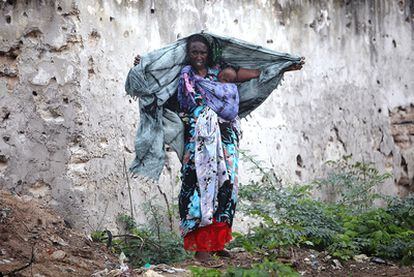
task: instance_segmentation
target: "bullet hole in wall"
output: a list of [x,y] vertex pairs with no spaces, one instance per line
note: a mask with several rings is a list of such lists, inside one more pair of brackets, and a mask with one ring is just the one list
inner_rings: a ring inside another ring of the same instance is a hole
[[393,38],[392,43],[395,49],[397,46],[396,42]]
[[234,19],[233,23],[234,22],[236,24],[238,24],[238,19]]
[[303,161],[299,153],[296,157],[296,161],[298,166],[302,168],[303,166]]
[[7,162],[7,157],[4,155],[0,155],[0,164],[3,164],[1,163],[6,164]]
[[27,13],[25,12],[24,11],[22,15],[25,17],[28,17]]
[[3,117],[3,121],[7,120],[7,118],[8,120],[10,116],[10,112],[6,111],[6,112]]
[[400,164],[404,172],[407,173],[408,171],[408,166],[406,161],[404,157],[405,156],[401,156],[401,164]]
[[62,10],[63,9],[59,6],[58,5],[57,9],[60,13]]
[[9,24],[11,23],[11,16],[8,15],[4,18],[6,18],[6,23]]
[[382,109],[380,107],[378,110],[378,113],[381,113],[382,111]]
[[266,42],[269,44],[272,44],[273,42],[273,40],[272,39],[268,39]]
[[32,91],[32,95],[35,96],[37,96],[38,95],[36,91]]
[[111,16],[110,16],[109,20],[110,18],[110,22],[112,22],[115,18]]
[[376,80],[377,84],[380,85],[380,81],[378,80]]
[[65,97],[64,99],[63,97],[63,102],[67,104],[69,103],[69,101],[67,97]]
[[7,142],[10,140],[10,136],[6,136],[8,135],[4,136],[3,135],[3,139],[6,143]]

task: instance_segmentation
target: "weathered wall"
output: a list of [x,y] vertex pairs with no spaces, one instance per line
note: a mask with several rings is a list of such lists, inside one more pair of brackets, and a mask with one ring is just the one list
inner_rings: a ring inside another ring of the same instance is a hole
[[[151,0],[37,1],[9,1],[1,1],[0,34],[0,187],[40,198],[62,211],[71,224],[89,229],[112,225],[117,214],[129,212],[128,188],[123,166],[125,157],[128,166],[133,156],[133,143],[138,117],[137,104],[124,94],[123,84],[135,53],[145,53],[201,29],[235,37],[273,49],[305,56],[308,62],[301,72],[287,74],[283,85],[241,125],[245,135],[240,146],[257,155],[289,181],[307,181],[324,173],[324,161],[340,158],[344,154],[353,154],[355,160],[374,161],[380,169],[393,173],[394,177],[380,189],[391,194],[405,194],[414,188],[414,70],[413,62],[414,1],[283,1],[249,0],[207,1],[155,1],[155,12],[151,13]],[[171,198],[177,195],[179,187],[176,181],[179,165],[173,153],[168,153],[168,164],[160,181],[162,190]],[[138,180],[131,180],[135,212],[139,219],[143,220],[140,206],[150,188]],[[249,177],[246,167],[241,164],[241,182]]]

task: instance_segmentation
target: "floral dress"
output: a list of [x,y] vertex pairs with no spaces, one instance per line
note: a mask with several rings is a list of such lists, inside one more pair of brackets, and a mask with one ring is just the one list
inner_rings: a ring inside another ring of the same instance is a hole
[[[206,104],[205,98],[199,90],[190,88],[192,101],[196,104],[191,107],[181,108],[180,116],[185,124],[185,145],[181,177],[182,185],[179,197],[180,227],[181,233],[184,238],[184,248],[193,251],[218,251],[223,249],[226,242],[231,239],[231,228],[236,207],[238,188],[238,152],[239,130],[238,119],[230,121],[223,120],[215,115]],[[199,143],[198,125],[205,119],[211,123],[212,131],[216,126],[218,135],[218,142],[217,161],[210,160],[199,162],[197,158],[197,152],[204,146],[204,142]],[[205,78],[218,83],[219,67],[209,68]],[[220,185],[204,190],[203,183],[210,184],[213,178]],[[203,199],[214,199],[210,210],[203,207]],[[192,80],[186,80],[181,76],[180,81],[182,86],[185,81],[190,85]],[[206,219],[202,215],[211,211],[211,215]],[[205,174],[201,180],[196,173]],[[182,92],[179,84],[179,99]],[[221,170],[220,161],[224,166],[224,170]],[[181,95],[181,99],[188,97]]]

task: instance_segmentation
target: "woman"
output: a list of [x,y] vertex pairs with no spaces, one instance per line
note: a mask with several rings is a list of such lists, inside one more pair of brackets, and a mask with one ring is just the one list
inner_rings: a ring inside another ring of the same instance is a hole
[[[178,92],[179,115],[184,123],[185,130],[184,135],[184,155],[182,163],[181,176],[182,185],[179,197],[180,227],[181,233],[184,238],[184,248],[191,251],[195,251],[195,258],[203,262],[209,262],[212,253],[222,256],[230,256],[224,249],[225,244],[231,240],[231,229],[237,201],[238,183],[238,150],[239,138],[238,119],[227,121],[220,118],[214,113],[206,100],[208,96],[200,87],[195,85],[197,77],[217,82],[220,70],[219,66],[214,64],[212,47],[206,37],[200,34],[196,34],[187,38],[186,45],[187,62],[190,66],[183,68],[179,77]],[[240,83],[259,77],[260,73],[259,69],[249,69],[239,68],[237,72],[236,82]],[[296,70],[301,68],[304,62],[300,61],[286,70]],[[135,59],[135,65],[141,61],[138,55]]]
[[[239,133],[237,122],[217,119],[212,125],[216,124],[220,138],[218,142],[222,147],[222,152],[216,162],[222,165],[214,166],[215,176],[209,176],[207,171],[211,170],[208,162],[196,164],[197,155],[196,148],[199,137],[196,131],[199,117],[208,112],[209,108],[206,103],[206,99],[200,90],[195,86],[191,74],[213,81],[218,81],[219,67],[213,64],[212,51],[206,38],[199,34],[188,37],[186,48],[187,52],[187,59],[191,67],[189,74],[182,73],[179,82],[178,96],[182,119],[185,124],[185,143],[183,163],[181,173],[182,186],[179,196],[180,226],[181,232],[184,237],[184,249],[192,251],[196,251],[195,258],[202,261],[207,261],[210,257],[210,253],[214,252],[220,255],[229,255],[224,249],[225,244],[231,239],[231,230],[237,199],[237,192],[238,180],[237,176],[238,164],[238,150]],[[259,77],[259,70],[238,69],[237,83]],[[222,181],[214,177],[224,174],[228,176]],[[209,156],[207,160],[213,159]]]

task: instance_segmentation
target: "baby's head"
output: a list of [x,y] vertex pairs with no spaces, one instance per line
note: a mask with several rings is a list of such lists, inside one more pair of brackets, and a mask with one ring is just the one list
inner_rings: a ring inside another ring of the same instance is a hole
[[232,67],[231,68],[230,66],[225,68],[218,74],[218,78],[220,82],[225,83],[235,83],[237,79],[237,74],[236,70]]

